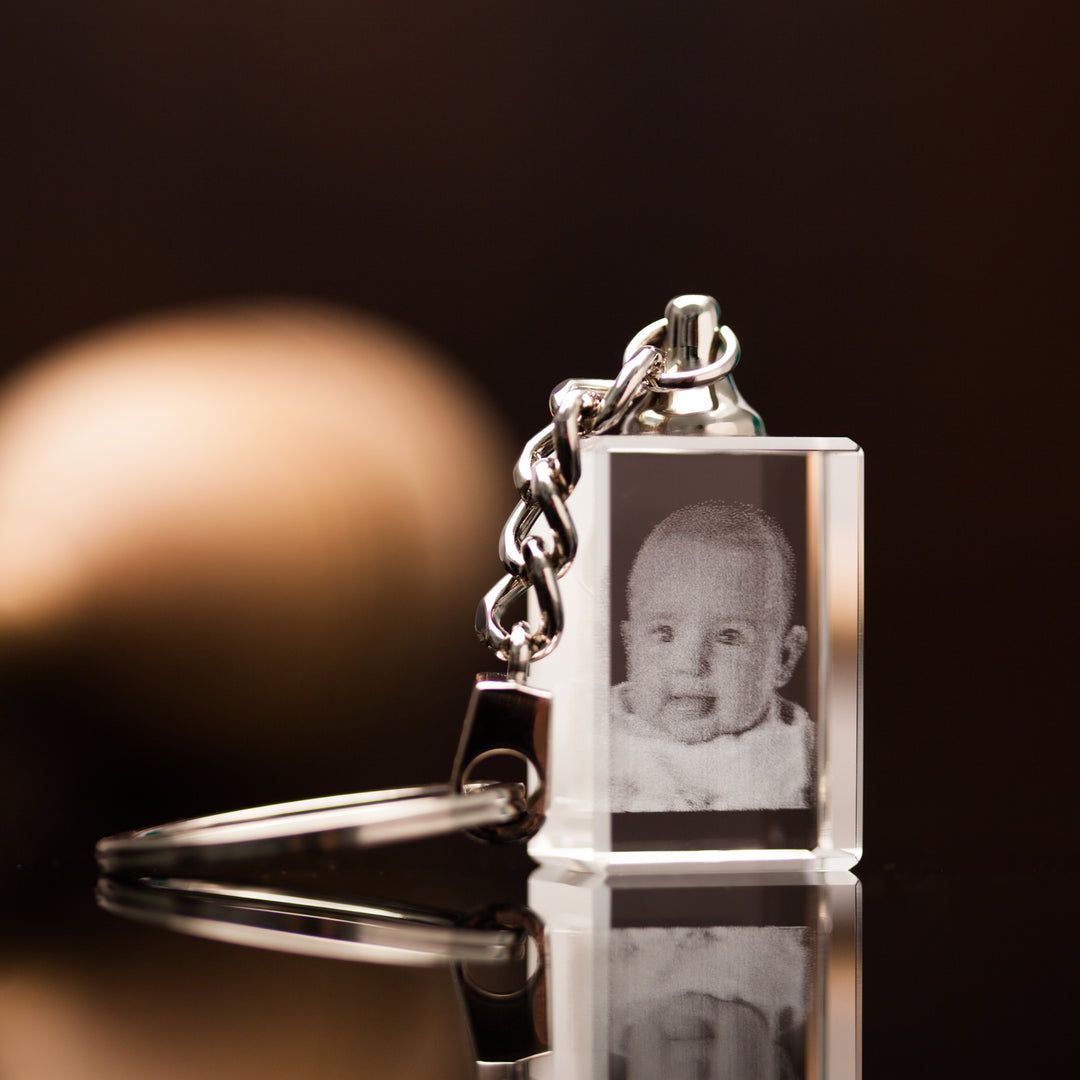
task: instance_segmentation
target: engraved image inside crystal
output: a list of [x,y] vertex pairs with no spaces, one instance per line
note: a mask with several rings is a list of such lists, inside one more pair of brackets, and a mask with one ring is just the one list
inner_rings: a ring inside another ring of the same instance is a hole
[[629,927],[612,929],[609,992],[610,1015],[609,1080],[638,1080],[642,1078],[672,1080],[790,1080],[804,1075],[809,959],[808,933],[804,927],[729,926],[721,927]]
[[612,746],[612,811],[744,810],[809,807],[814,731],[804,708],[780,696],[806,646],[806,628],[791,621],[796,571],[793,550],[779,523],[759,508],[746,504],[705,501],[674,511],[650,532],[634,560],[627,585],[628,618],[622,624],[628,679],[614,690]]
[[814,623],[808,603],[806,457],[802,452],[680,455],[642,454],[617,456],[612,464],[611,671],[608,741],[608,787],[614,850],[704,850],[728,848],[813,848],[816,831],[817,725],[806,704],[811,700],[804,654],[818,647],[807,631]]

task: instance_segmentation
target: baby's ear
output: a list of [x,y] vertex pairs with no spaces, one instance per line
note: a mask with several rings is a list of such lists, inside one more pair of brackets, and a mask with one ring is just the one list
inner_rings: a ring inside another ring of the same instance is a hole
[[778,689],[786,684],[790,679],[799,660],[803,654],[807,641],[807,631],[805,627],[800,625],[793,625],[788,631],[784,638],[781,648],[781,666],[774,684],[774,688]]

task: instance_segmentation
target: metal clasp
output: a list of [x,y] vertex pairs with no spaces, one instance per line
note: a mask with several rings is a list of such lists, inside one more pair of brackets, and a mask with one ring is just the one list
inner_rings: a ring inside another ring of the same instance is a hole
[[655,388],[620,426],[623,433],[741,435],[764,435],[764,425],[761,418],[739,393],[730,374],[738,362],[740,351],[738,340],[729,327],[721,325],[719,304],[714,298],[702,295],[687,295],[674,298],[667,306],[664,318],[644,328],[629,344],[624,355],[625,364],[645,345],[663,346],[668,368],[654,380]]
[[[483,986],[464,963],[455,970],[459,996],[467,1015],[479,1080],[528,1080],[530,1061],[551,1051],[547,985],[547,951],[543,925],[539,918],[526,908],[506,905],[492,908],[471,918],[466,925],[474,930],[523,932],[521,961],[525,964],[525,977],[521,985],[505,991]],[[529,959],[535,960],[535,970],[528,972]],[[528,955],[530,943],[534,954]]]
[[524,840],[534,835],[543,824],[547,806],[547,772],[551,693],[499,675],[481,674],[477,678],[470,700],[452,773],[451,784],[458,791],[470,790],[470,777],[481,762],[501,756],[510,756],[523,762],[535,771],[536,789],[523,795],[521,816],[507,823],[481,827],[471,831],[481,838],[498,841]]

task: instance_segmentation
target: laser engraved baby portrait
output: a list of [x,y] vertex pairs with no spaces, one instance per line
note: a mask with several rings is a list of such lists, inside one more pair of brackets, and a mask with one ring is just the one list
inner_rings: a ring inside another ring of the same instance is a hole
[[749,503],[708,500],[687,505],[666,516],[648,534],[635,555],[626,584],[626,617],[621,626],[627,679],[613,688],[610,747],[612,813],[797,809],[811,807],[815,731],[804,707],[781,696],[806,648],[807,630],[793,619],[797,561],[785,532],[773,517]]
[[792,1080],[805,1075],[805,1033],[807,1009],[808,941],[803,927],[741,926],[733,927],[638,927],[612,930],[609,985],[610,1025],[609,1080]]

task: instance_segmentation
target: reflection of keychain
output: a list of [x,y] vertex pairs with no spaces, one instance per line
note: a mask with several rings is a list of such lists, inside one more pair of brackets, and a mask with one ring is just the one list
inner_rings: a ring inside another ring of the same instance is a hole
[[[532,853],[592,865],[767,859],[851,865],[859,855],[858,733],[861,620],[861,453],[848,439],[771,439],[730,380],[740,347],[709,296],[684,296],[633,340],[615,380],[564,381],[551,395],[552,423],[527,443],[513,473],[521,498],[502,532],[500,554],[507,573],[479,605],[477,632],[507,666],[506,676],[481,675],[474,688],[450,785],[309,800],[189,821],[109,838],[97,846],[106,873],[148,870],[288,853],[371,846],[468,829],[493,840],[533,839]],[[536,775],[530,786],[471,782],[479,764],[506,754],[525,762]],[[639,595],[652,580],[656,611],[617,613],[627,591],[622,572]],[[510,605],[528,596],[536,618],[507,623]],[[783,695],[804,654],[798,701]],[[638,532],[641,544],[632,560],[622,537]],[[630,654],[624,675],[618,672],[621,633]],[[572,522],[566,500],[578,488]]]
[[102,908],[114,914],[201,938],[318,958],[413,967],[450,967],[466,1018],[479,1080],[511,1080],[528,1075],[528,1064],[549,1053],[546,931],[542,923],[526,908],[501,903],[467,916],[381,900],[335,899],[271,888],[172,878],[119,881],[105,877],[98,881],[97,900]]
[[816,1076],[852,1080],[859,1077],[859,884],[850,872],[595,875],[547,865],[530,874],[527,909],[517,904],[489,904],[473,914],[357,897],[335,897],[283,889],[182,879],[98,880],[97,903],[112,914],[215,941],[326,959],[451,970],[481,1080],[616,1080],[623,1077],[748,1075],[773,1077]]

